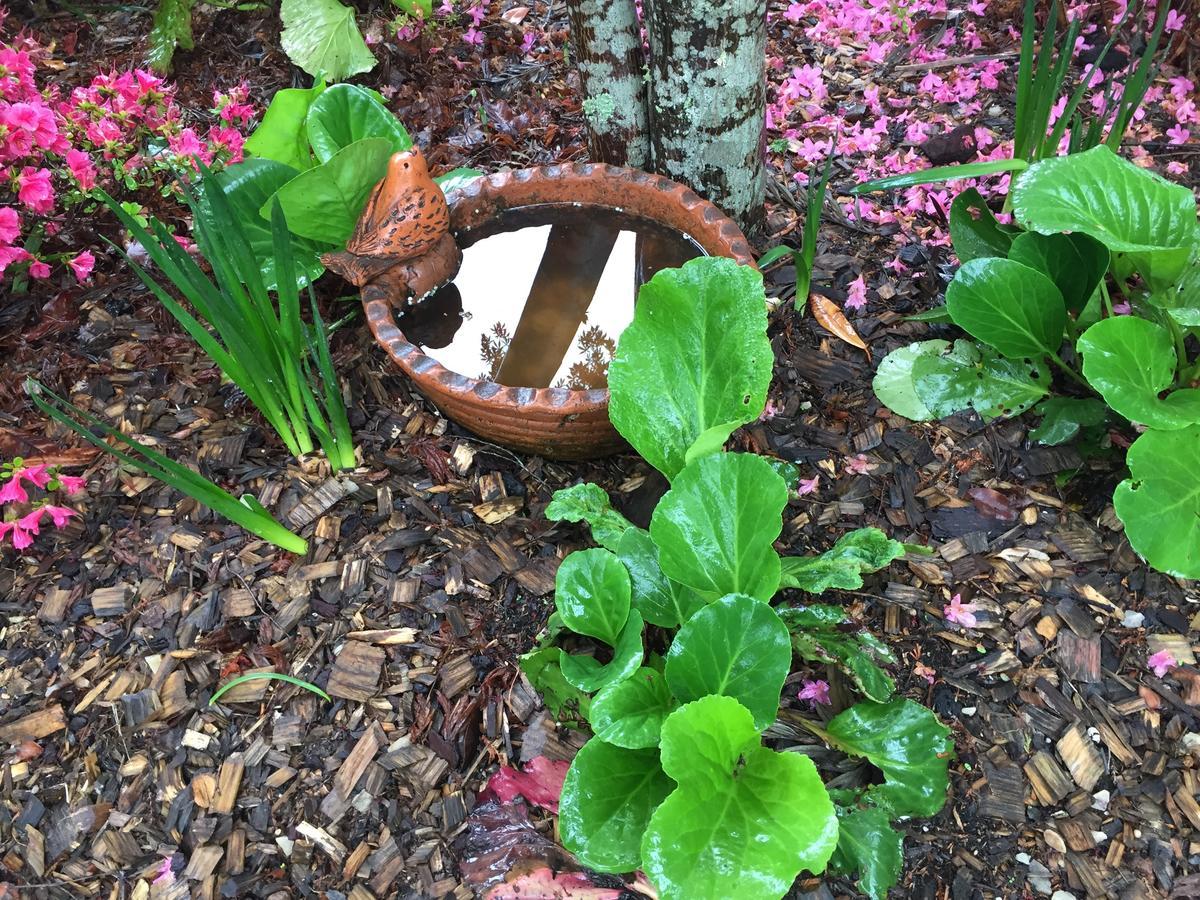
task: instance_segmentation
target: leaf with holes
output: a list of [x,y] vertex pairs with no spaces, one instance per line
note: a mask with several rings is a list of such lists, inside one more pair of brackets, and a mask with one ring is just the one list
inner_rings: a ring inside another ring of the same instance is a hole
[[822,605],[782,609],[779,615],[791,634],[793,648],[798,656],[808,661],[835,664],[851,678],[864,695],[878,702],[887,702],[895,691],[895,682],[882,668],[880,663],[893,664],[897,661],[885,644],[868,631],[855,626],[841,607]]
[[781,588],[796,588],[816,595],[834,588],[857,590],[863,586],[862,574],[879,571],[905,554],[904,544],[887,537],[883,532],[875,528],[863,528],[843,535],[830,550],[813,557],[786,557],[781,560]]
[[903,863],[903,835],[890,824],[888,813],[877,807],[870,806],[862,809],[839,810],[839,834],[837,848],[830,862],[830,870],[846,876],[858,875],[858,888],[873,900],[886,900],[889,889],[897,883]]
[[585,522],[590,526],[593,539],[604,548],[615,552],[623,534],[633,526],[625,517],[612,508],[609,496],[602,487],[593,483],[581,483],[555,492],[544,513],[547,519],[554,521]]
[[957,340],[949,351],[941,355],[925,354],[915,359],[913,365],[913,382],[917,396],[929,409],[934,418],[941,418],[972,407],[985,421],[1002,416],[1014,416],[1028,410],[1049,393],[1050,373],[1041,361],[1004,359],[992,347],[976,345],[969,341]]
[[1103,402],[1094,398],[1078,398],[1050,397],[1038,404],[1034,411],[1042,415],[1042,419],[1038,426],[1029,432],[1029,439],[1045,445],[1058,445],[1073,439],[1080,431],[1082,427],[1093,427],[1102,425],[1106,418],[1107,408]]

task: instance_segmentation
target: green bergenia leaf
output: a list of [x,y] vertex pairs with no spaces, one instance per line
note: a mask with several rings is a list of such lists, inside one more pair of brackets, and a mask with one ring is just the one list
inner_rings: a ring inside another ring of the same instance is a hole
[[605,549],[595,548],[571,553],[561,562],[556,575],[555,605],[563,623],[575,632],[593,637],[610,645],[615,645],[629,615],[631,592],[629,573],[616,555]]
[[556,491],[545,511],[545,517],[553,521],[585,522],[590,526],[594,540],[603,547],[615,552],[622,536],[632,525],[626,518],[612,508],[608,495],[601,486],[592,483],[582,483]]
[[944,354],[921,354],[914,359],[912,367],[913,382],[918,399],[928,408],[934,418],[940,418],[968,408],[974,408],[985,421],[1002,416],[1013,416],[1025,411],[1047,395],[1051,375],[1041,361],[1004,359],[992,347],[976,345],[966,340],[956,340],[952,349]]
[[963,263],[946,291],[946,307],[954,322],[974,337],[991,346],[1008,358],[1036,357],[1045,354],[1056,354],[1062,342],[1066,319],[1063,296],[1049,277],[1030,267],[1008,259],[982,258]]
[[601,663],[592,656],[563,653],[560,660],[561,671],[568,683],[583,691],[593,692],[633,676],[643,662],[644,652],[642,640],[643,620],[637,610],[631,610],[622,632],[618,636],[612,651],[612,659],[606,664]]
[[859,875],[858,888],[873,900],[885,900],[889,889],[897,883],[903,863],[902,851],[903,835],[890,825],[888,813],[877,807],[867,807],[861,809],[839,810],[839,837],[836,851],[830,861],[830,870],[848,876]]
[[342,81],[355,75],[370,71],[377,61],[366,45],[356,23],[354,9],[334,0],[283,0],[281,10],[283,29],[280,38],[281,45],[290,60],[314,78],[333,82]]
[[1009,254],[1009,259],[1042,272],[1057,286],[1069,311],[1077,313],[1086,306],[1109,267],[1110,253],[1103,244],[1083,233],[1043,235],[1035,232],[1026,232],[1014,238]]
[[1200,477],[1200,426],[1192,426],[1181,430],[1144,432],[1129,448],[1126,460],[1131,476],[1117,486],[1113,498],[1116,511],[1125,526],[1125,533],[1134,549],[1155,569],[1180,578],[1200,579]]
[[481,171],[473,168],[465,167],[456,168],[436,177],[434,180],[443,191],[447,195],[483,175]]
[[591,698],[584,692],[570,684],[562,674],[560,662],[563,652],[559,647],[548,646],[537,649],[520,657],[520,666],[529,682],[540,695],[546,707],[557,722],[577,726],[588,720]]
[[671,694],[663,674],[653,668],[641,668],[630,678],[607,687],[597,694],[591,703],[589,720],[595,737],[618,746],[633,749],[649,748],[658,746],[662,723],[678,704]]
[[646,460],[672,481],[685,464],[690,450],[703,435],[705,449],[715,452],[735,428],[758,417],[764,409],[774,356],[766,332],[766,307],[761,275],[754,269],[721,257],[703,257],[691,260],[678,269],[663,269],[640,289],[632,323],[622,333],[608,375],[610,394],[609,415],[615,427]]
[[641,842],[651,815],[672,789],[673,783],[660,766],[658,748],[626,749],[594,738],[578,751],[565,778],[559,804],[559,827],[562,843],[585,865],[600,872],[627,872],[638,868],[641,860]]
[[950,346],[946,340],[935,339],[909,344],[890,353],[880,362],[872,384],[875,393],[880,402],[898,415],[914,421],[926,421],[934,418],[932,413],[917,396],[913,378],[913,368],[916,358],[925,355],[937,356],[948,350]]
[[152,28],[148,37],[147,63],[152,70],[161,75],[169,72],[176,47],[188,50],[194,49],[192,26],[192,16],[193,0],[159,0],[153,16]]
[[746,595],[729,595],[709,605],[692,616],[675,636],[667,655],[665,675],[672,694],[685,703],[709,695],[731,696],[752,713],[756,730],[763,731],[775,720],[782,688],[791,664],[791,648],[787,629],[777,613],[768,605]]
[[810,662],[821,662],[838,665],[868,698],[877,702],[885,702],[894,694],[895,682],[881,667],[879,663],[895,663],[895,659],[884,643],[869,632],[854,625],[841,607],[821,605],[780,610],[779,615],[791,633],[793,647],[797,655]]
[[1130,253],[1130,261],[1153,285],[1168,284],[1176,279],[1189,258],[1195,238],[1196,202],[1191,190],[1120,158],[1108,146],[1101,145],[1085,152],[1039,161],[1017,179],[1012,194],[1015,219],[1027,229],[1041,233],[1080,232],[1097,239],[1115,253]]
[[246,152],[255,156],[273,160],[300,171],[308,170],[314,165],[309,148],[306,125],[307,114],[312,104],[325,89],[324,81],[318,81],[311,89],[284,89],[275,93],[261,123],[247,140],[244,147]]
[[408,132],[392,113],[367,90],[356,85],[340,84],[328,88],[313,103],[307,114],[306,127],[309,142],[319,163],[327,162],[342,149],[364,138],[386,138],[389,142],[389,155],[409,149],[413,144]]
[[751,713],[730,697],[709,696],[679,708],[663,723],[661,767],[679,785],[652,814],[642,844],[641,865],[663,900],[778,900],[789,890],[799,871],[822,872],[837,844],[837,823],[834,808],[811,759],[797,753],[777,753],[761,746]]
[[1030,431],[1029,439],[1045,445],[1058,445],[1073,439],[1079,432],[1082,427],[1094,427],[1102,424],[1106,418],[1107,408],[1103,401],[1093,398],[1076,398],[1052,397],[1046,399],[1035,408],[1035,412],[1040,413],[1043,418],[1037,427]]
[[978,258],[1007,256],[1017,229],[1003,225],[998,222],[980,193],[974,188],[968,188],[957,195],[951,205],[949,220],[951,237],[956,255],[962,263]]
[[781,560],[781,578],[780,587],[797,588],[813,594],[820,594],[832,588],[856,590],[863,586],[862,574],[879,571],[906,552],[902,543],[890,539],[877,528],[863,528],[843,535],[830,550],[813,557],[786,557]]
[[640,611],[645,621],[663,627],[674,628],[685,622],[698,610],[704,607],[706,600],[693,590],[668,578],[661,570],[657,548],[648,532],[640,528],[628,527],[620,538],[616,552],[629,571],[632,588],[632,606]]
[[945,804],[948,785],[948,767],[953,748],[948,728],[940,723],[932,711],[908,699],[896,699],[887,703],[861,702],[838,715],[826,726],[825,737],[844,752],[866,758],[883,772],[886,783],[869,789],[867,797],[896,816],[932,816]]
[[1078,349],[1083,358],[1083,373],[1089,383],[1100,393],[1111,408],[1132,421],[1167,430],[1179,429],[1200,421],[1200,390],[1189,388],[1177,389],[1163,397],[1158,396],[1175,384],[1177,359],[1173,339],[1166,329],[1148,320],[1133,316],[1119,316],[1102,320],[1089,328],[1078,341]]
[[660,501],[653,514],[649,531],[659,550],[659,561],[666,576],[712,599],[735,593],[747,594],[765,602],[778,590],[780,569],[778,556],[772,546],[782,529],[782,513],[787,501],[787,488],[782,478],[760,456],[738,453],[723,453],[701,458],[678,473],[672,487]]

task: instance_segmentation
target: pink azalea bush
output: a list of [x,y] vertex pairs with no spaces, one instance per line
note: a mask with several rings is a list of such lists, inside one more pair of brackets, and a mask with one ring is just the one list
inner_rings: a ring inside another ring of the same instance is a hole
[[[98,188],[117,196],[135,195],[141,188],[169,186],[180,166],[195,157],[213,167],[241,160],[244,136],[254,116],[245,85],[214,96],[215,123],[200,132],[187,124],[172,85],[145,70],[103,73],[67,94],[55,85],[39,83],[38,66],[47,53],[31,36],[20,35],[0,41],[0,285],[24,272],[34,279],[50,278],[57,264],[67,268],[79,282],[88,279],[97,260],[89,250],[67,246],[63,225],[67,210],[88,202]],[[0,36],[4,35],[6,12],[0,7]]]
[[17,458],[0,466],[0,546],[9,541],[15,550],[23,550],[31,546],[47,517],[56,529],[64,527],[71,518],[79,514],[76,510],[53,503],[48,494],[61,492],[72,496],[86,488],[85,478],[62,474],[57,467],[45,464],[27,465],[23,459]]

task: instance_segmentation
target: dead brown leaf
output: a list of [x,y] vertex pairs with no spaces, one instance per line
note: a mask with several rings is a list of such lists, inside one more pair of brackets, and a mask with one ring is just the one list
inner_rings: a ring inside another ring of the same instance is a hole
[[867,345],[863,342],[840,309],[833,303],[826,298],[813,294],[810,298],[810,305],[814,318],[821,326],[841,340],[870,354]]

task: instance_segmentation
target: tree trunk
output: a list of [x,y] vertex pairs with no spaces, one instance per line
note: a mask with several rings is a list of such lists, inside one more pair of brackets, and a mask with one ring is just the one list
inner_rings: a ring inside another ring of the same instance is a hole
[[765,81],[766,0],[646,0],[645,7],[651,47],[650,110],[651,160],[656,172],[687,184],[731,215],[748,235],[759,230],[764,219]]
[[566,0],[571,26],[572,46],[585,97],[584,112],[588,122],[590,153],[595,161],[644,169],[649,167],[649,139],[647,129],[646,81],[644,74],[646,63],[634,0]]

